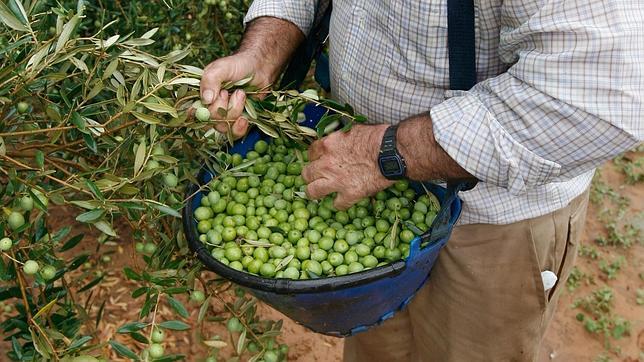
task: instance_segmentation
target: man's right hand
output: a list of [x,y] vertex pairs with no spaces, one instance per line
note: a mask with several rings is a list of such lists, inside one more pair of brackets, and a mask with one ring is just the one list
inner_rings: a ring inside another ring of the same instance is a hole
[[231,92],[221,89],[222,84],[228,82],[235,82],[251,75],[253,76],[250,84],[260,89],[269,87],[274,80],[275,76],[268,74],[262,68],[258,58],[247,52],[241,52],[230,56],[218,59],[207,66],[202,77],[200,86],[202,103],[208,107],[212,119],[216,120],[215,128],[220,132],[224,133],[231,129],[234,138],[242,137],[247,132],[248,120],[243,117],[244,106],[246,98],[245,92],[240,89]]
[[292,23],[285,20],[269,17],[260,17],[249,23],[238,51],[233,55],[219,59],[211,63],[205,68],[200,85],[202,103],[208,107],[212,119],[217,121],[215,128],[222,133],[231,130],[234,138],[242,137],[248,130],[248,120],[243,117],[243,113],[246,96],[244,90],[229,91],[220,89],[225,82],[235,82],[252,75],[251,84],[259,89],[267,88],[276,81],[283,68],[290,58],[293,52],[304,38],[304,34]]

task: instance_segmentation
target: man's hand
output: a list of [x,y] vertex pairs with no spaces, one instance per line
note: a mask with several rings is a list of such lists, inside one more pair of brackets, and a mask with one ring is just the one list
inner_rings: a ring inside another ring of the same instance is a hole
[[246,99],[245,91],[239,90],[230,93],[226,90],[221,90],[222,84],[226,82],[234,82],[251,75],[253,76],[251,84],[259,88],[269,87],[275,76],[268,74],[256,57],[250,51],[236,53],[231,56],[221,58],[211,63],[205,68],[201,83],[201,93],[202,103],[208,107],[212,119],[219,121],[215,124],[215,128],[222,133],[232,130],[234,138],[239,138],[247,132],[248,120],[243,117],[244,106]]
[[[311,163],[304,168],[302,175],[307,184],[307,195],[313,199],[318,199],[334,192],[338,193],[333,204],[338,209],[346,209],[364,197],[369,196],[392,185],[393,181],[388,180],[381,174],[378,164],[378,157],[381,142],[388,125],[355,125],[349,133],[335,132],[313,143],[309,149],[309,159]],[[453,160],[434,139],[431,119],[428,114],[421,114],[409,118],[400,123],[397,134],[397,143],[399,151],[405,159],[407,166],[407,178],[420,181],[462,179],[474,179],[471,175]]]
[[251,84],[258,88],[266,88],[273,84],[290,58],[293,52],[305,37],[297,26],[285,20],[269,17],[260,17],[248,24],[239,49],[235,54],[217,60],[211,63],[205,68],[201,83],[201,102],[208,107],[212,119],[221,121],[214,127],[221,132],[226,132],[230,129],[236,139],[247,133],[248,121],[243,116],[244,105],[246,100],[246,94],[241,89],[230,93],[226,90],[221,90],[222,84],[226,82],[235,82],[252,75]]
[[354,125],[349,132],[335,132],[313,143],[310,147],[308,153],[310,163],[303,169],[302,176],[308,185],[306,191],[308,196],[313,199],[318,199],[334,192],[338,193],[333,203],[337,209],[344,210],[363,198],[374,194],[393,184],[393,182],[383,177],[379,169],[377,162],[381,140],[388,125]]

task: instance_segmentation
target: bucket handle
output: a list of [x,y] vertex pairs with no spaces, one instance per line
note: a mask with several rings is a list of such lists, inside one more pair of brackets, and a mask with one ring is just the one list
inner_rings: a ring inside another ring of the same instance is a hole
[[[419,237],[415,238],[412,241],[410,247],[410,259],[413,259],[416,253],[420,251],[420,246],[421,242],[426,242],[430,245],[442,239],[446,236],[450,234],[452,227],[449,222],[451,217],[451,208],[453,203],[458,197],[458,192],[469,190],[475,186],[477,182],[473,180],[456,180],[447,182],[446,195],[439,211],[433,221],[428,230]],[[423,184],[428,185],[425,182]]]

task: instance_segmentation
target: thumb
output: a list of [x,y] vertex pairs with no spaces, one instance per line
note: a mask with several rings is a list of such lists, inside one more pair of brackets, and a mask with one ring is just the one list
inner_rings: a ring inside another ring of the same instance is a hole
[[200,83],[200,88],[201,100],[204,105],[208,105],[214,102],[218,96],[221,90],[222,83],[231,80],[234,72],[234,66],[224,58],[210,63],[204,70]]

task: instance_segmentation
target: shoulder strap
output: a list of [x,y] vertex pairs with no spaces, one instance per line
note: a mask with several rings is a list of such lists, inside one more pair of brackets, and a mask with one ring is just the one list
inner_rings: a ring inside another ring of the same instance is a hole
[[[302,84],[307,74],[312,63],[313,59],[317,59],[316,72],[326,76],[328,79],[328,61],[325,57],[321,57],[323,48],[329,33],[329,26],[332,7],[329,1],[328,6],[324,9],[320,8],[316,9],[316,14],[321,11],[325,11],[324,12],[318,23],[314,26],[307,37],[296,50],[283,74],[280,84],[280,89],[293,88],[298,89]],[[328,86],[322,85],[329,92]]]
[[[467,90],[473,87],[477,83],[476,72],[475,31],[475,23],[474,0],[447,0],[448,8],[448,37],[449,69],[450,89],[455,90]],[[448,191],[456,196],[458,192],[472,189],[477,184],[477,180],[451,180],[448,184]]]
[[476,84],[475,32],[474,0],[447,0],[448,8],[448,40],[450,89],[455,90],[468,90]]

